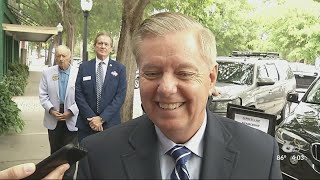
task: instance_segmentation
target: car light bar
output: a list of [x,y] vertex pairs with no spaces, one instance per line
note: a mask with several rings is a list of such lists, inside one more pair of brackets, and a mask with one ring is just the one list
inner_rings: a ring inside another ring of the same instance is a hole
[[279,57],[279,53],[277,52],[256,52],[240,51],[232,51],[232,56],[244,56],[251,57],[249,56],[264,57]]

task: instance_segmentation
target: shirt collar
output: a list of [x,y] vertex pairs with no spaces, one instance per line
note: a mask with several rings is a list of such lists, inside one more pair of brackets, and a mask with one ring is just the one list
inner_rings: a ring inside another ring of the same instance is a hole
[[58,65],[58,70],[60,73],[64,73],[69,75],[70,73],[70,68],[71,70],[70,66],[65,70],[61,69]]
[[97,57],[96,58],[96,64],[97,66],[100,62],[104,62],[106,66],[107,64],[108,66],[109,58],[110,57],[108,57],[103,60],[102,60]]
[[[202,157],[203,155],[203,138],[207,121],[207,114],[205,111],[205,115],[204,120],[201,126],[194,136],[187,142],[185,144],[181,144],[186,147],[197,156]],[[159,139],[160,145],[160,154],[164,155],[164,154],[176,145],[175,143],[166,137],[156,125],[155,126],[156,133]]]

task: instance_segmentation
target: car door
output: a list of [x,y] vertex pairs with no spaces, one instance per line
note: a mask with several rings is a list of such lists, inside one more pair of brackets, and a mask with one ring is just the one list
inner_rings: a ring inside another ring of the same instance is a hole
[[268,73],[268,77],[275,81],[274,85],[272,85],[268,86],[269,97],[268,98],[270,102],[270,108],[268,111],[268,113],[275,114],[279,113],[280,110],[281,112],[283,105],[283,100],[285,92],[285,87],[282,81],[279,81],[279,74],[275,64],[273,63],[268,63],[265,65]]
[[[261,109],[267,112],[273,106],[274,105],[270,104],[270,99],[269,97],[271,92],[269,92],[270,87],[269,86],[271,85],[259,86],[258,86],[257,82],[256,85],[257,86],[253,92],[256,103],[256,108]],[[257,70],[256,79],[261,79],[268,78],[268,72],[266,67],[265,64],[260,64],[257,66]]]
[[278,91],[280,87],[279,86],[278,81],[279,83],[279,76],[276,68],[274,64],[272,63],[260,63],[258,67],[257,79],[270,79],[272,80],[276,83],[272,85],[261,85],[256,88],[258,90],[255,92],[256,106],[258,109],[262,109],[267,113],[273,114],[275,113],[275,109],[274,108],[276,104],[275,99],[276,101],[279,95],[277,91]]

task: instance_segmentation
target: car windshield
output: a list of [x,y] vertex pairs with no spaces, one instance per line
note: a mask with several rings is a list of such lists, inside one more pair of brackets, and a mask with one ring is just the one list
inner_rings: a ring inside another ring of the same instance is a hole
[[306,102],[310,103],[319,104],[320,104],[320,83],[319,78],[307,95],[306,100]]
[[253,80],[253,76],[254,70],[253,64],[240,63],[236,62],[219,62],[218,75],[217,81],[219,82],[226,83],[231,83],[244,85],[251,85]]

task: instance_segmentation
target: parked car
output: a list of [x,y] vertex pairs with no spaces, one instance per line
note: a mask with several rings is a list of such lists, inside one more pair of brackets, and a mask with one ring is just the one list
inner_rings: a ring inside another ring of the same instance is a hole
[[239,52],[234,52],[233,56],[229,57],[218,57],[217,62],[219,65],[216,87],[219,93],[219,96],[212,96],[212,100],[209,104],[209,109],[214,112],[223,116],[225,116],[227,111],[227,104],[230,103],[260,109],[267,113],[277,115],[277,119],[283,120],[289,112],[290,104],[287,104],[286,99],[287,93],[295,90],[296,86],[296,81],[287,61],[279,59],[279,56],[274,53],[267,54],[263,53],[237,54]]
[[279,158],[283,174],[288,177],[299,179],[320,179],[320,81],[318,76],[310,86],[300,101],[297,92],[288,93],[287,100],[290,102],[299,103],[294,110],[278,127],[275,134],[275,137],[279,145],[280,153]]
[[294,74],[296,79],[296,83],[297,89],[296,91],[301,93],[305,93],[308,88],[318,75],[318,73],[315,66],[313,65],[305,64],[303,63],[293,62],[289,64]]
[[79,67],[82,62],[82,58],[80,57],[73,57],[72,61],[72,65],[76,67]]

